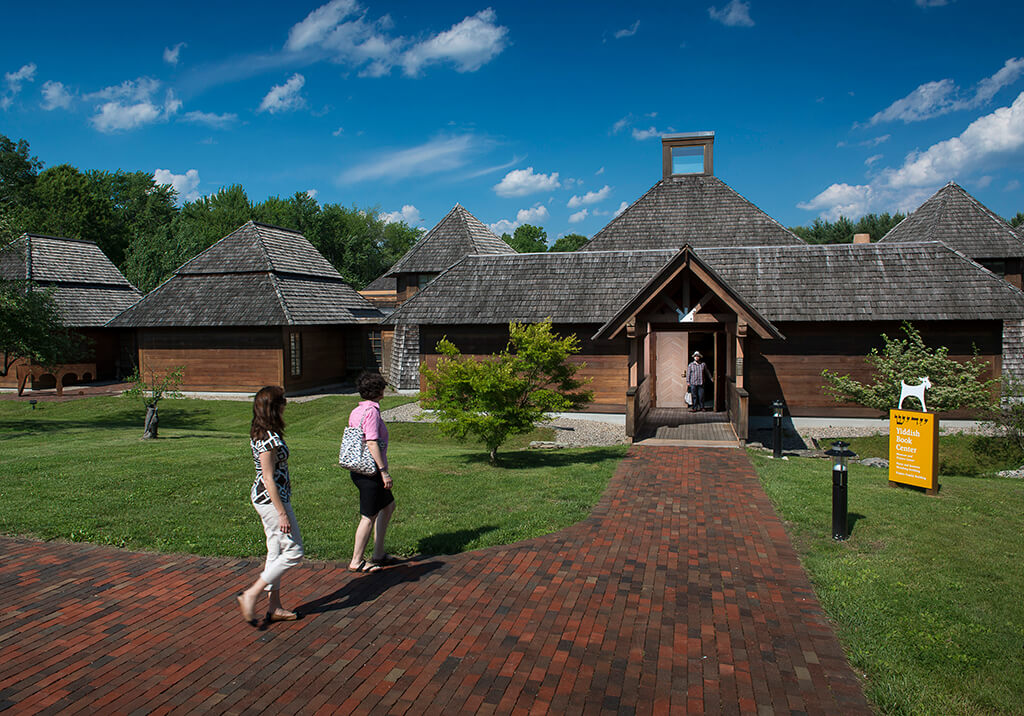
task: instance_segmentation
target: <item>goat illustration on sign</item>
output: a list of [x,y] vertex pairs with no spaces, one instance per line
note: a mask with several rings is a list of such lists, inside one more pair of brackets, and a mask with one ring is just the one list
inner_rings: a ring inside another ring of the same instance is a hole
[[901,392],[898,404],[897,409],[901,409],[906,398],[911,397],[916,397],[920,402],[922,411],[927,412],[925,400],[925,391],[932,387],[929,378],[927,376],[917,378],[920,382],[919,385],[908,385],[905,381],[901,381]]

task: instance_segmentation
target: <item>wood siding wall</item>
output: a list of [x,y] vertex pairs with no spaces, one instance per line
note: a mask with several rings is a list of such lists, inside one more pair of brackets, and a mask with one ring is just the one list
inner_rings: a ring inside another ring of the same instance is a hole
[[253,392],[266,385],[284,385],[286,347],[280,327],[244,329],[140,329],[138,335],[140,368],[145,373],[151,371],[164,372],[185,365],[185,376],[182,389],[188,391]]
[[[580,338],[581,352],[569,360],[575,363],[586,363],[585,367],[577,373],[578,378],[591,378],[588,388],[594,392],[594,401],[586,408],[586,412],[623,412],[626,407],[626,392],[628,388],[628,348],[626,338],[621,336],[612,341],[591,342],[590,337],[598,329],[597,325],[554,325],[553,330],[563,336],[574,333]],[[431,368],[437,363],[436,343],[445,336],[456,345],[463,354],[483,358],[500,351],[508,344],[508,326],[420,326],[420,361]],[[421,377],[420,390],[426,388]]]
[[[770,415],[770,403],[779,397],[785,402],[789,413],[796,416],[876,417],[878,412],[849,404],[839,405],[823,391],[822,369],[850,375],[861,382],[872,381],[872,370],[864,360],[871,348],[884,346],[880,334],[903,338],[901,325],[894,322],[820,323],[778,323],[777,327],[786,337],[785,341],[766,341],[751,335],[747,354],[745,386],[750,396],[751,415]],[[915,322],[927,345],[948,347],[952,358],[961,360],[971,357],[976,346],[982,359],[990,364],[986,377],[1001,375],[1001,321],[977,321],[973,322]],[[966,413],[957,412],[945,417],[967,417]]]
[[[303,326],[283,328],[282,339],[285,354],[284,371],[284,387],[288,393],[343,382],[349,370],[349,362],[345,354],[351,351],[355,357],[353,369],[357,370],[362,367],[363,361],[362,353],[366,342],[366,330],[360,327],[330,326],[326,327]],[[301,375],[294,377],[291,373],[290,337],[291,333],[298,333],[301,339]]]

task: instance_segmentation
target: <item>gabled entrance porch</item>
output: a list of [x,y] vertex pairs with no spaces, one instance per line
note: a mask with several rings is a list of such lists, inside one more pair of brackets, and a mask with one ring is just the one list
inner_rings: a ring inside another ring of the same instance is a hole
[[[634,441],[657,439],[744,441],[748,434],[749,396],[744,387],[744,361],[748,330],[764,339],[783,339],[781,333],[752,306],[719,277],[686,245],[629,302],[592,337],[610,339],[624,331],[629,344],[626,434]],[[706,357],[705,408],[712,412],[687,412],[686,368],[696,350]]]

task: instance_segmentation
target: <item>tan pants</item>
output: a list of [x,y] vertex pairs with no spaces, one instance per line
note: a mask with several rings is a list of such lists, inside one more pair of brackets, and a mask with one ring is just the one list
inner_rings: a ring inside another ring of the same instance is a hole
[[265,591],[273,591],[277,589],[279,580],[285,571],[298,564],[303,559],[304,551],[300,530],[290,502],[284,504],[291,526],[291,534],[280,531],[280,523],[277,511],[273,504],[252,504],[261,518],[266,537],[267,557],[264,569],[260,576],[268,585]]

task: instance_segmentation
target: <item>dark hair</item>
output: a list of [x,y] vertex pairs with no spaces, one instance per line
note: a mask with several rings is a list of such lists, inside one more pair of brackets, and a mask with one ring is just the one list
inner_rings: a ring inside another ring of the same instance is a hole
[[367,400],[381,397],[384,393],[386,388],[386,381],[380,373],[367,371],[360,374],[356,382],[357,390],[362,398]]
[[277,386],[265,386],[256,393],[253,405],[253,417],[250,432],[250,438],[257,439],[266,438],[269,432],[274,432],[283,437],[284,431],[283,411],[286,404],[283,387]]

